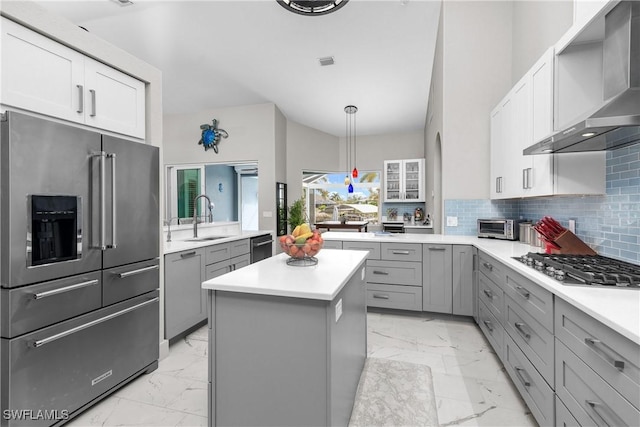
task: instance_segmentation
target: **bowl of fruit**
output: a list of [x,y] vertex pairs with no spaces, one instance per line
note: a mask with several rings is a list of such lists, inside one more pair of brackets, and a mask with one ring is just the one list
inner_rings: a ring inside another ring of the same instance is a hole
[[287,259],[288,265],[316,265],[318,260],[314,257],[321,249],[323,245],[323,240],[321,234],[318,230],[312,230],[308,224],[302,224],[295,227],[291,234],[279,237],[279,242],[282,250],[291,258]]

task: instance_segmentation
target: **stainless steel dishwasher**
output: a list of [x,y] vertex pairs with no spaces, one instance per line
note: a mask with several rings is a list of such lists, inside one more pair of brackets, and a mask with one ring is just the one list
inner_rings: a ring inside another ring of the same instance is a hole
[[266,235],[257,236],[250,239],[251,251],[251,263],[254,263],[272,256],[273,238],[271,234],[264,234]]

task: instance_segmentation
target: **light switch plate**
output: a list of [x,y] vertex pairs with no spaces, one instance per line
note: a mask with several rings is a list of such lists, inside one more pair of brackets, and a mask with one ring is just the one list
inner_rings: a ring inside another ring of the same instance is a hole
[[342,315],[342,299],[341,299],[336,303],[335,310],[335,321],[338,322],[338,321]]
[[454,216],[447,216],[446,221],[447,226],[450,227],[457,227],[458,225],[458,217]]

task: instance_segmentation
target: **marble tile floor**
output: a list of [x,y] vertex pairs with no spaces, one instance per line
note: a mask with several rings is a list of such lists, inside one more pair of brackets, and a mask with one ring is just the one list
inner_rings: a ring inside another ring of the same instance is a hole
[[[538,426],[528,410],[495,354],[477,326],[472,320],[427,314],[410,315],[396,312],[368,312],[368,355],[372,357],[428,365],[432,373],[439,426]],[[207,426],[207,330],[205,326],[172,345],[168,356],[160,362],[158,369],[150,374],[142,376],[68,423],[68,427],[91,426]]]

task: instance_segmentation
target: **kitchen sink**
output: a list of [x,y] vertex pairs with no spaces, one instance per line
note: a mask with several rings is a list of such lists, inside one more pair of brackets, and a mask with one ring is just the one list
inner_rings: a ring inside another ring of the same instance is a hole
[[230,236],[207,236],[203,237],[199,237],[183,239],[183,241],[196,242],[205,241],[209,241],[221,239],[229,237]]

